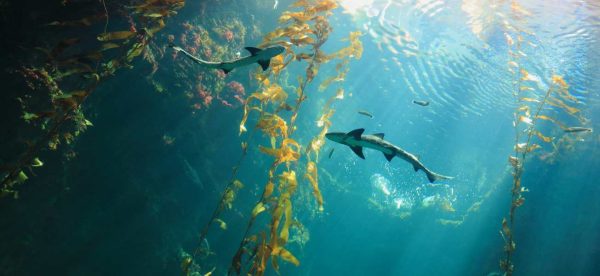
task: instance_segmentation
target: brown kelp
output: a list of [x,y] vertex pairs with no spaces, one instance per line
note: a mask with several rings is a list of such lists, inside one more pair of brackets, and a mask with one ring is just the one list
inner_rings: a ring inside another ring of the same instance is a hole
[[514,233],[516,210],[525,203],[524,193],[528,191],[522,184],[522,178],[528,154],[534,152],[543,150],[543,145],[553,145],[557,137],[564,134],[565,125],[564,120],[573,120],[580,124],[585,124],[586,120],[579,109],[575,107],[579,102],[569,91],[569,86],[562,76],[553,73],[547,78],[535,75],[527,70],[528,64],[527,51],[537,49],[538,45],[535,34],[521,27],[527,16],[531,14],[513,0],[510,7],[511,23],[505,20],[503,24],[505,38],[509,51],[508,68],[513,77],[512,86],[513,95],[515,100],[515,110],[513,114],[513,126],[515,130],[514,145],[514,153],[508,159],[512,172],[511,202],[508,217],[503,219],[500,233],[504,240],[504,256],[500,261],[500,267],[506,275],[512,275],[514,268],[512,258],[516,248]]
[[[82,104],[98,86],[122,68],[131,68],[135,59],[144,54],[153,36],[165,27],[165,19],[174,14],[185,4],[184,0],[141,0],[131,2],[129,6],[118,4],[108,7],[104,1],[99,1],[101,13],[96,13],[73,20],[50,21],[45,27],[57,33],[55,47],[38,47],[32,50],[40,53],[38,58],[27,61],[26,65],[18,70],[25,80],[27,87],[18,99],[23,111],[22,119],[37,129],[35,137],[29,138],[23,152],[13,161],[3,166],[0,196],[10,195],[17,196],[16,185],[23,182],[28,178],[25,172],[43,164],[38,157],[41,151],[47,148],[55,151],[60,143],[69,144],[92,123],[86,119],[82,111]],[[78,28],[93,30],[97,26],[101,27],[104,32],[82,31]],[[75,28],[79,36],[72,37]],[[113,21],[118,27],[112,28]]]
[[[240,125],[240,134],[247,132],[246,123],[254,119],[253,113],[257,116],[253,129],[259,131],[268,138],[269,145],[258,145],[259,152],[274,159],[267,169],[268,177],[261,194],[250,213],[246,229],[229,268],[229,273],[243,273],[263,275],[267,268],[267,262],[271,262],[273,268],[278,272],[280,259],[298,266],[301,262],[288,247],[292,228],[304,229],[294,217],[298,192],[301,174],[307,181],[319,210],[323,210],[323,199],[318,183],[318,154],[323,144],[324,135],[330,125],[329,119],[333,113],[331,106],[334,100],[343,98],[343,89],[338,88],[325,104],[317,121],[318,133],[308,144],[304,153],[306,157],[306,166],[300,166],[299,161],[302,156],[302,145],[292,137],[298,129],[296,122],[303,104],[309,96],[310,85],[318,74],[320,67],[329,62],[336,61],[335,70],[336,74],[323,80],[317,89],[324,92],[332,83],[343,81],[348,70],[349,61],[353,58],[360,58],[362,51],[359,33],[352,33],[349,38],[350,46],[328,55],[320,47],[327,41],[332,30],[328,20],[332,10],[337,7],[336,2],[327,0],[313,1],[300,0],[291,5],[292,11],[286,11],[279,18],[280,26],[266,35],[260,47],[277,44],[287,48],[285,53],[272,59],[269,71],[256,73],[255,77],[259,83],[258,91],[251,94],[245,100],[244,111]],[[296,68],[303,67],[304,74],[297,76],[297,83],[295,87],[288,84],[288,78],[295,70],[290,69],[293,63]],[[184,273],[189,274],[194,268],[198,268],[193,259],[184,259]],[[207,225],[216,222],[224,204],[223,197]],[[253,146],[249,140],[242,144],[242,152],[247,151],[249,146]],[[259,222],[265,222],[265,227],[252,227]],[[225,191],[230,190],[231,184],[226,187]],[[206,236],[206,229],[201,233]]]

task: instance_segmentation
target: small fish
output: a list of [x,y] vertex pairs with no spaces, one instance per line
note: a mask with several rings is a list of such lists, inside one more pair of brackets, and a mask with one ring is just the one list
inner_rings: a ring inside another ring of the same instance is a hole
[[361,110],[359,110],[358,113],[362,115],[366,116],[370,118],[373,118],[374,116],[372,114],[367,111]]
[[564,132],[570,133],[583,132],[593,132],[593,130],[592,128],[580,127],[569,127],[565,129],[564,128]]
[[430,104],[429,101],[413,100],[413,103],[419,105],[424,106],[428,106]]
[[329,159],[331,159],[333,153],[335,149],[336,148],[332,148],[329,153],[328,156]]

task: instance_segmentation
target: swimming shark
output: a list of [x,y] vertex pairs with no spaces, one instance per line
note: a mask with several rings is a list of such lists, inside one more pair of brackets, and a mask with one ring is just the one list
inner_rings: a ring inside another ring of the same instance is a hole
[[452,179],[453,177],[446,176],[435,173],[428,169],[420,162],[416,156],[385,140],[384,139],[384,134],[380,133],[369,135],[363,135],[364,129],[360,128],[347,133],[339,132],[334,132],[326,133],[325,137],[330,140],[350,147],[360,158],[365,159],[362,151],[363,147],[374,149],[383,153],[386,159],[390,161],[396,156],[412,164],[415,171],[421,170],[425,172],[430,183],[432,183],[437,180]]
[[180,52],[182,53],[196,63],[206,68],[217,69],[221,69],[226,74],[236,68],[256,63],[260,64],[263,70],[267,70],[270,64],[270,59],[284,52],[285,48],[281,46],[273,46],[262,49],[254,47],[244,47],[250,54],[250,56],[239,58],[231,61],[217,62],[212,62],[203,60],[194,56],[188,52],[170,42],[169,47],[173,48],[176,52]]

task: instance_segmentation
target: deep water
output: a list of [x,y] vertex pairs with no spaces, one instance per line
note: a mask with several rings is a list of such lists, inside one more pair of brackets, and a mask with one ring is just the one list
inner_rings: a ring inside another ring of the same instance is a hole
[[[385,139],[415,155],[432,171],[455,178],[430,184],[422,171],[415,172],[408,163],[396,157],[390,163],[377,151],[365,148],[363,161],[347,147],[327,140],[318,156],[320,188],[324,198],[324,211],[318,211],[308,183],[299,173],[293,216],[305,229],[293,228],[287,247],[301,262],[298,267],[280,260],[280,275],[497,275],[501,275],[499,261],[504,255],[501,221],[509,212],[513,180],[508,159],[514,152],[513,99],[506,44],[500,20],[492,15],[509,11],[467,1],[368,1],[354,14],[345,0],[329,19],[333,30],[322,50],[330,53],[346,46],[348,33],[359,30],[364,49],[362,59],[350,61],[350,69],[342,85],[345,99],[334,102],[330,131],[346,132],[363,127],[366,134],[385,133]],[[198,246],[209,247],[215,254],[196,259],[203,274],[215,269],[212,275],[225,275],[240,243],[252,211],[263,190],[272,158],[260,152],[257,145],[270,146],[269,138],[253,129],[257,117],[249,118],[247,134],[238,135],[244,107],[229,98],[232,108],[215,100],[205,107],[193,92],[188,96],[185,82],[198,72],[179,71],[183,56],[172,59],[168,48],[156,74],[149,78],[152,66],[140,59],[99,85],[81,108],[93,125],[69,145],[61,144],[58,151],[42,150],[39,155],[45,166],[28,171],[29,179],[18,186],[19,198],[0,197],[0,275],[181,275],[181,260]],[[525,25],[536,33],[535,44],[524,63],[532,74],[540,77],[539,91],[545,91],[554,73],[566,79],[591,132],[568,134],[552,124],[539,123],[540,131],[559,138],[569,136],[568,146],[556,149],[549,142],[527,157],[523,177],[525,204],[516,210],[514,233],[516,248],[513,258],[516,275],[600,275],[600,124],[600,58],[596,52],[600,44],[600,6],[592,1],[527,1],[522,6],[531,12]],[[23,150],[26,138],[36,134],[21,119],[22,111],[17,99],[24,83],[15,78],[16,71],[30,62],[30,48],[50,40],[54,33],[34,30],[45,22],[75,17],[61,12],[61,6],[31,2],[1,1],[2,43],[0,113],[2,120],[0,163],[9,163]],[[242,47],[259,45],[263,35],[276,28],[279,15],[294,1],[210,1],[188,0],[185,7],[169,19],[154,43],[162,48],[170,34],[179,39],[185,22],[212,26],[224,18],[235,18],[247,28],[244,44],[234,49],[246,55]],[[319,131],[317,120],[326,100],[336,93],[333,88],[320,92],[317,85],[335,73],[334,64],[325,64],[307,90],[308,97],[300,109],[294,137],[304,148]],[[227,225],[226,230],[212,224],[205,242],[198,238],[231,178],[233,167],[240,168],[235,178],[244,183],[231,208],[219,216]],[[259,66],[253,64],[224,76],[224,82],[239,81],[245,88],[246,97],[259,89],[253,74]],[[543,111],[572,127],[580,122],[550,105]],[[98,1],[66,1],[78,11],[99,10]],[[296,75],[304,75],[305,65],[289,68],[289,85],[296,85]],[[270,219],[267,211],[252,229],[267,229]],[[249,142],[248,154],[242,159],[241,142]],[[150,79],[162,84],[166,91],[158,92]],[[429,106],[414,105],[413,100],[429,100]],[[268,261],[266,275],[278,275]],[[90,29],[81,29],[69,35],[84,35]],[[370,112],[373,119],[358,113],[359,109]],[[559,15],[567,19],[548,22]]]

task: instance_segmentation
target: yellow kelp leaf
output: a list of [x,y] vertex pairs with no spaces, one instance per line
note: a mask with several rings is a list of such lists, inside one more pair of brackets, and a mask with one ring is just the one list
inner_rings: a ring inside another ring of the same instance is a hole
[[265,189],[263,195],[263,199],[269,198],[272,194],[274,190],[274,183],[271,181],[269,181],[265,187]]
[[271,137],[287,136],[288,127],[286,121],[282,118],[277,115],[268,113],[263,113],[259,119],[256,126],[260,130]]
[[299,0],[297,1],[290,6],[292,7],[306,7],[310,4],[308,0]]
[[567,88],[569,87],[567,83],[566,83],[562,77],[563,76],[553,75],[552,78],[553,83],[557,84],[563,88]]
[[17,176],[16,181],[18,183],[22,183],[26,181],[27,179],[28,181],[28,176],[22,171],[21,170]]
[[298,46],[300,46],[308,44],[314,44],[315,42],[313,38],[309,36],[300,36],[302,37],[294,38],[290,38],[290,42],[295,45]]
[[240,181],[236,179],[236,180],[233,181],[233,187],[236,189],[240,189],[244,187],[244,186],[241,181]]
[[104,43],[100,49],[99,50],[99,51],[103,51],[116,48],[120,47],[119,45],[115,43],[110,43],[110,42],[108,43]]
[[117,31],[115,32],[103,33],[99,35],[98,34],[97,40],[105,42],[106,41],[119,40],[123,40],[131,38],[136,35],[136,32],[130,31]]
[[563,101],[557,98],[553,97],[549,97],[546,102],[548,104],[553,106],[562,108],[570,114],[573,115],[581,111],[580,110],[580,109],[570,106]]
[[305,22],[310,20],[313,19],[313,16],[309,14],[302,12],[292,12],[286,11],[280,16],[279,21],[280,24],[283,24],[293,19],[299,22]]
[[336,93],[336,94],[335,98],[337,99],[341,99],[340,100],[344,98],[344,90],[343,88],[339,88]]
[[126,58],[128,62],[130,62],[136,57],[140,55],[143,51],[145,47],[145,44],[141,43],[135,43],[132,47],[127,53]]
[[284,261],[289,262],[297,266],[301,265],[300,264],[299,260],[294,256],[287,250],[284,248],[280,248],[279,253],[279,255]]
[[216,221],[215,222],[219,223],[219,227],[223,230],[227,230],[227,224],[222,220],[218,218],[214,220]]
[[527,143],[520,143],[516,145],[515,148],[517,152],[530,152],[535,150],[541,148],[541,146],[537,144],[532,144],[528,146],[527,147]]
[[546,120],[551,122],[555,124],[564,129],[566,127],[558,121],[553,118],[550,117],[545,115],[539,115],[535,118],[542,120]]
[[258,99],[259,101],[263,103],[269,101],[275,103],[283,102],[287,99],[288,95],[287,94],[283,89],[282,87],[274,83],[272,83],[264,88],[260,93],[253,93],[250,97]]
[[36,157],[36,158],[33,159],[31,166],[34,167],[40,167],[44,165],[44,164],[40,159]]
[[529,125],[532,125],[532,121],[533,122],[531,118],[530,117],[520,116],[519,117],[519,121],[520,121]]
[[544,135],[540,132],[536,130],[534,130],[533,133],[535,135],[543,141],[549,143],[550,141],[551,143],[554,138],[553,137],[549,137]]
[[289,237],[289,229],[291,224],[293,220],[292,213],[292,205],[290,200],[286,199],[283,203],[284,203],[284,208],[285,220],[281,231],[279,236],[280,240],[280,246],[283,246],[288,241]]
[[232,204],[235,199],[235,191],[230,188],[227,188],[224,195],[223,200],[223,205],[229,209],[233,208],[232,207]]
[[266,208],[261,200],[255,207],[254,206],[252,213],[252,217],[256,217],[259,214],[266,210]]
[[300,148],[298,144],[294,140],[290,139],[285,139],[283,142],[281,147],[276,149],[263,147],[264,146],[259,146],[259,150],[264,153],[272,156],[276,159],[275,163],[280,164],[285,162],[296,161],[300,156],[299,152]]
[[285,66],[284,62],[284,58],[283,55],[277,55],[271,59],[270,66],[273,73],[274,74],[279,74]]
[[324,91],[329,85],[335,81],[338,81],[338,76],[329,76],[320,84],[318,90],[320,91]]
[[291,170],[292,171],[287,171],[282,173],[280,176],[280,185],[285,188],[287,192],[291,193],[294,192],[297,186],[297,180],[295,171]]
[[319,211],[323,211],[323,198],[318,186],[318,173],[316,163],[312,162],[314,161],[309,161],[307,165],[307,171],[305,175],[305,179],[306,177],[310,183],[313,190],[313,194],[316,200],[317,200]]
[[536,99],[527,97],[523,97],[523,98],[518,99],[521,101],[531,102],[538,103],[540,102],[540,101]]

